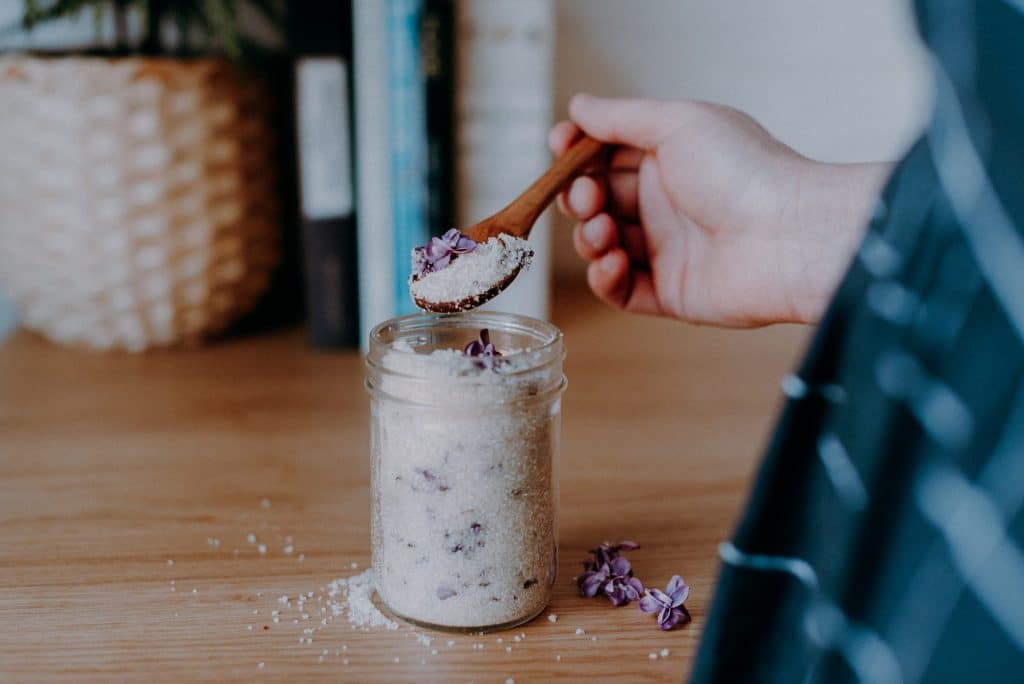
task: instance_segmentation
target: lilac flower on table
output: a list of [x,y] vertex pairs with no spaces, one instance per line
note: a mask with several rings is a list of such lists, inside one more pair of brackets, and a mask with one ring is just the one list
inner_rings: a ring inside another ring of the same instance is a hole
[[592,549],[593,560],[584,561],[584,572],[577,580],[578,587],[582,596],[592,597],[602,593],[609,598],[610,602],[615,606],[624,605],[633,600],[639,600],[644,592],[644,586],[633,574],[630,562],[619,554],[619,550],[632,550],[640,547],[632,542],[624,542],[618,545],[603,544],[596,549]]
[[645,589],[639,579],[635,578],[629,562],[624,557],[618,557],[611,560],[607,565],[610,571],[608,581],[604,587],[604,592],[614,606],[624,605],[632,601],[638,600],[643,596]]
[[412,269],[414,278],[419,278],[429,273],[444,269],[457,255],[471,252],[476,248],[477,244],[474,240],[462,234],[457,229],[451,228],[440,237],[433,237],[429,243],[423,246],[417,247],[413,250]]
[[687,622],[692,618],[683,604],[689,595],[689,587],[679,575],[674,575],[670,580],[664,592],[657,589],[648,589],[646,594],[639,602],[639,607],[642,612],[649,613],[658,613],[658,626],[663,630],[671,630],[679,621]]
[[639,544],[627,540],[614,545],[609,542],[605,542],[589,552],[594,555],[594,560],[585,562],[585,568],[588,562],[596,566],[602,565],[618,557],[621,551],[632,551],[640,548]]

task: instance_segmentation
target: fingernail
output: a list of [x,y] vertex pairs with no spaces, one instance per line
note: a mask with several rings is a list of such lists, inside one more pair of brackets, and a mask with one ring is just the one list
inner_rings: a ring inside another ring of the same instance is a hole
[[583,234],[585,239],[592,247],[596,249],[601,247],[602,237],[602,231],[600,225],[592,221],[584,224],[583,229]]
[[606,273],[611,274],[615,272],[616,268],[616,260],[612,258],[610,254],[603,258],[600,262],[600,268]]

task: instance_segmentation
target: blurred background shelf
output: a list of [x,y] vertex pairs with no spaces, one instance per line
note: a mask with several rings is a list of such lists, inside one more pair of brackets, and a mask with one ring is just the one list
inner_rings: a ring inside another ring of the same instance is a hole
[[[626,0],[530,0],[526,14],[511,16],[503,0],[456,0],[449,14],[460,22],[462,37],[451,26],[435,35],[465,43],[458,78],[430,80],[432,102],[449,79],[482,88],[493,81],[492,91],[480,90],[477,97],[456,97],[450,103],[463,124],[457,145],[461,152],[438,167],[447,170],[456,207],[432,200],[431,221],[454,214],[456,223],[478,218],[507,201],[547,158],[544,135],[548,121],[563,117],[569,97],[580,90],[611,96],[707,99],[733,105],[750,113],[778,137],[808,156],[828,161],[896,159],[923,124],[931,97],[926,59],[917,43],[908,3],[877,0],[849,3],[842,0],[790,0],[752,4],[743,0],[645,0],[642,11]],[[301,315],[303,303],[298,274],[300,219],[293,171],[284,165],[278,169],[291,188],[281,191],[284,277],[279,277],[269,295],[272,314],[244,322],[243,331],[263,330]],[[260,44],[288,58],[331,51],[347,62],[352,50],[326,31],[308,31],[316,13],[282,29],[240,2],[237,25]],[[583,264],[573,255],[567,222],[552,213],[550,238],[542,229],[539,244],[551,239],[550,266],[541,261],[534,277],[496,306],[544,313],[548,273],[582,276]],[[84,13],[74,19],[40,25],[30,34],[11,32],[0,35],[0,50],[77,50],[94,44],[93,18]],[[495,128],[516,141],[515,165],[506,146],[483,146],[467,114],[481,114],[480,102],[493,110],[530,110],[522,125]],[[357,223],[361,211],[375,240],[363,239],[363,268],[382,253],[393,261],[388,214],[377,214],[357,192],[352,210]],[[474,42],[473,33],[508,32],[512,19],[543,38],[525,63],[516,51]],[[321,16],[347,17],[349,1],[333,3],[288,3],[298,13],[319,6]],[[292,87],[287,80],[278,80],[274,95],[281,108],[291,110]],[[0,2],[0,26],[17,21],[21,2]],[[446,1],[393,0],[430,14]],[[348,283],[346,269],[326,268],[325,283]],[[333,301],[351,308],[351,285],[345,285]],[[386,301],[394,304],[394,276],[384,276]],[[289,130],[281,128],[284,159],[292,154]],[[437,117],[448,114],[434,110],[428,143],[438,135]],[[477,189],[469,193],[456,179],[478,178]],[[364,316],[362,332],[389,310]],[[366,190],[366,173],[355,173],[355,191]],[[110,15],[101,20],[105,36],[111,36]],[[387,87],[387,73],[378,73],[379,85]],[[358,78],[348,78],[347,87],[359,89]],[[382,288],[364,285],[362,295]]]

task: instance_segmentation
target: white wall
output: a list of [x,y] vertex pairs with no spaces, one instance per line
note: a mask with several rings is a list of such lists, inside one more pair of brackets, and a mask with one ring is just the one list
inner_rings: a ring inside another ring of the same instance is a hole
[[[556,0],[558,28],[555,89],[556,119],[563,117],[570,95],[582,90],[599,95],[705,99],[730,104],[754,116],[772,133],[805,155],[827,161],[860,161],[898,158],[924,125],[930,100],[930,86],[924,53],[917,42],[909,0]],[[556,223],[556,268],[575,271],[581,266],[572,253],[566,223]]]

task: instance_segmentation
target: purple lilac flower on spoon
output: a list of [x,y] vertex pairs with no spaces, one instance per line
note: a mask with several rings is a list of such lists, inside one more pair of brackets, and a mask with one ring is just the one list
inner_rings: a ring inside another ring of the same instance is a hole
[[412,275],[415,280],[427,274],[438,271],[448,266],[457,255],[471,252],[476,248],[478,243],[461,233],[453,227],[438,237],[433,237],[429,243],[423,246],[417,247],[413,250],[412,265]]
[[670,630],[681,621],[685,623],[692,619],[684,604],[689,594],[689,587],[679,575],[674,575],[670,580],[664,592],[657,589],[648,589],[646,594],[639,602],[639,609],[646,613],[657,613],[658,627],[663,630]]

